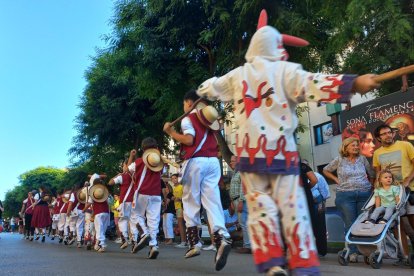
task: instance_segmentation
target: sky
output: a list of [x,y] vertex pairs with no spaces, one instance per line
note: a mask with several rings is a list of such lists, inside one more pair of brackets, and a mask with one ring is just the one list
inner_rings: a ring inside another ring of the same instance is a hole
[[74,127],[76,117],[80,111],[78,107],[82,93],[86,85],[85,72],[92,64],[91,57],[96,56],[96,50],[106,46],[102,36],[111,33],[110,21],[113,15],[113,0],[0,0],[0,200],[4,200],[6,192],[18,184],[18,175],[41,166],[51,166],[64,169],[71,163],[68,151],[72,144],[72,139],[77,133]]

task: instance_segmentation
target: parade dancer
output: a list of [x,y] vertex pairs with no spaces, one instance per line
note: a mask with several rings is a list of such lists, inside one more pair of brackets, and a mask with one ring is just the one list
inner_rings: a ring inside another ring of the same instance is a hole
[[[228,255],[231,249],[231,243],[230,236],[225,226],[225,222],[224,215],[220,199],[220,194],[218,185],[221,175],[221,171],[218,157],[218,146],[213,130],[218,130],[218,122],[209,121],[208,118],[214,118],[213,111],[211,106],[207,106],[200,110],[195,109],[186,117],[181,122],[182,135],[175,131],[171,123],[167,122],[164,126],[164,131],[175,140],[181,144],[181,150],[180,157],[185,160],[185,168],[182,174],[183,195],[182,199],[183,205],[183,211],[187,229],[187,239],[190,244],[190,249],[185,253],[185,258],[193,257],[200,254],[201,244],[197,226],[201,226],[200,213],[201,203],[206,210],[209,223],[214,236],[215,245],[217,249],[215,259],[215,269],[220,270],[225,266]],[[193,105],[199,98],[194,90],[185,93],[183,106],[186,113],[191,109]]]
[[159,253],[157,238],[159,227],[161,207],[161,172],[163,165],[156,140],[150,137],[146,137],[141,144],[141,148],[144,152],[142,158],[137,158],[133,163],[136,153],[135,149],[131,151],[128,161],[128,166],[129,172],[133,174],[134,187],[134,193],[130,221],[131,219],[133,225],[139,224],[142,230],[142,234],[139,240],[132,249],[134,254],[144,248],[149,241],[150,250],[148,254],[148,259],[156,259]]
[[116,184],[120,185],[120,205],[118,208],[119,213],[119,217],[118,226],[121,233],[122,242],[119,248],[123,249],[127,248],[130,242],[129,240],[128,225],[132,234],[131,253],[133,249],[138,238],[138,229],[136,225],[130,220],[134,192],[133,188],[134,184],[131,173],[128,171],[127,160],[125,160],[122,165],[123,167],[123,173],[116,176],[109,181],[108,185],[112,185]]
[[85,210],[92,206],[95,232],[95,243],[94,247],[95,251],[102,253],[106,251],[107,246],[105,233],[110,221],[109,212],[108,197],[109,193],[106,187],[104,186],[100,175],[94,173],[91,177],[90,182],[94,184],[90,187],[88,200],[84,208]]
[[23,202],[22,208],[20,214],[24,215],[25,225],[25,237],[26,239],[30,239],[30,241],[33,241],[34,229],[31,225],[32,217],[34,209],[34,203],[35,201],[33,197],[33,192],[28,192],[28,196]]
[[[60,215],[60,219],[58,225],[60,231],[62,232],[63,236],[63,244],[68,245],[70,229],[69,224],[70,226],[70,216],[67,215],[67,211],[69,206],[69,201],[71,193],[71,189],[65,191],[63,195],[62,200],[64,204],[61,209]],[[62,234],[59,242],[60,244],[62,241]]]
[[286,61],[288,56],[283,44],[294,46],[305,46],[308,42],[291,36],[282,35],[274,28],[267,25],[267,13],[262,10],[257,31],[253,36],[246,54],[246,63],[219,78],[214,77],[200,85],[197,92],[200,96],[234,102],[234,112],[237,128],[235,147],[238,159],[238,166],[246,193],[249,214],[248,223],[255,263],[259,272],[266,272],[270,275],[288,275],[283,268],[287,263],[293,275],[319,275],[319,263],[303,189],[299,181],[299,160],[294,133],[298,123],[295,108],[298,103],[309,101],[339,103],[348,101],[352,93],[358,92],[362,94],[379,86],[372,75],[365,75],[358,77],[351,75],[330,75],[310,73],[303,70],[301,65]]
[[77,185],[74,190],[71,194],[70,198],[67,212],[67,216],[70,216],[70,222],[69,226],[71,233],[71,237],[68,243],[70,245],[77,241],[77,247],[81,249],[85,220],[85,216],[83,212],[85,205],[84,203],[79,202],[78,198],[78,194],[83,185]]
[[[31,224],[32,227],[36,228],[37,233],[42,235],[42,242],[45,242],[46,227],[50,226],[51,222],[50,214],[48,206],[48,202],[50,199],[50,194],[46,191],[44,187],[40,187],[39,192],[34,196],[35,203],[33,203],[34,209]],[[36,239],[40,238],[38,236]]]
[[57,232],[58,229],[59,215],[60,217],[59,213],[61,205],[63,204],[61,200],[61,194],[58,194],[55,200],[51,203],[52,207],[52,212],[51,210],[52,216],[52,223],[51,227],[52,231],[52,235],[51,240],[54,240],[56,236],[57,237],[58,237]]

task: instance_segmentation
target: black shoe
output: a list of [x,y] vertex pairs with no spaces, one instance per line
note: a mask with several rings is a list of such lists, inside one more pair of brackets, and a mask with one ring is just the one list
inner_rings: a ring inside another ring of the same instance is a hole
[[227,258],[231,250],[231,246],[232,242],[231,239],[228,239],[223,236],[221,236],[220,240],[222,240],[218,244],[216,240],[217,251],[215,257],[215,267],[216,271],[221,271],[219,270],[223,269],[226,264],[227,260]]
[[136,253],[141,250],[146,246],[150,239],[150,238],[149,234],[144,234],[146,235],[142,236],[139,242],[135,244],[132,250],[132,253]]
[[62,243],[63,242],[63,238],[60,237],[59,239],[59,243]]
[[34,239],[32,235],[29,239],[31,241],[35,240]]
[[89,240],[86,244],[86,248],[87,250],[91,250],[92,246],[90,241]]
[[52,236],[51,240],[53,241],[55,238],[55,236]]
[[45,240],[45,236],[43,234],[41,242],[43,242],[44,244]]
[[39,240],[40,236],[36,236],[35,240]]
[[120,244],[120,248],[123,249],[127,248],[128,246],[128,240],[124,239],[122,239],[122,243]]
[[159,253],[158,246],[151,246],[151,248],[148,255],[148,259],[156,259]]
[[68,238],[66,236],[64,239],[64,244],[67,245],[68,245]]

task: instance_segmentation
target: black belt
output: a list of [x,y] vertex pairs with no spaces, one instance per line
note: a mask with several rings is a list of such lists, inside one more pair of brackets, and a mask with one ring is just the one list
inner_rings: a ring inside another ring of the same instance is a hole
[[232,200],[232,201],[236,200],[240,198],[240,196],[236,196],[238,197],[234,197]]

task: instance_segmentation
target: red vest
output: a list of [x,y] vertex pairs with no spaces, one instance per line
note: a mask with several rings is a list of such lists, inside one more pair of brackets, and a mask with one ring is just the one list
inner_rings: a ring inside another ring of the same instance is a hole
[[34,206],[32,206],[35,201],[34,199],[30,199],[28,196],[26,204],[26,208],[25,213],[29,215],[33,213]]
[[[212,130],[204,126],[200,121],[195,113],[190,113],[188,116],[195,130],[195,135],[193,144],[191,146],[187,146],[181,143],[180,156],[181,159],[189,159],[193,157],[217,157],[218,151],[217,141]],[[207,136],[205,141],[203,145],[199,151],[194,154],[195,150],[196,150],[203,139],[203,138],[207,130]]]
[[93,202],[92,208],[95,215],[102,213],[109,213],[109,209],[108,202],[106,201],[102,202]]
[[60,196],[58,197],[53,210],[53,214],[59,214],[61,208],[63,203]]
[[[76,194],[78,193],[72,193],[74,196],[74,202],[72,204],[72,209],[73,211],[78,203],[78,200]],[[80,210],[83,210],[85,206],[85,204],[79,203],[78,208],[76,209]]]
[[[62,201],[62,204],[64,204],[60,206],[61,208],[59,210],[60,213],[65,213],[63,214],[67,213],[69,202],[69,201],[65,203]],[[63,209],[62,207],[63,205]]]
[[[161,194],[161,171],[159,172],[154,172],[147,168],[145,177],[138,192],[139,194],[160,196]],[[135,162],[135,175],[133,191],[131,192],[135,192],[138,187],[143,170],[145,165],[142,159],[143,158],[138,158]]]
[[[122,203],[123,202],[127,192],[129,188],[132,181],[132,179],[131,175],[127,172],[126,172],[121,175],[122,177],[122,183],[120,186],[120,203]],[[132,202],[133,200],[134,189],[133,186],[130,190],[129,194],[125,202]]]

